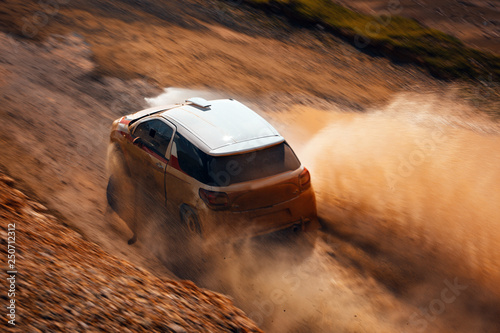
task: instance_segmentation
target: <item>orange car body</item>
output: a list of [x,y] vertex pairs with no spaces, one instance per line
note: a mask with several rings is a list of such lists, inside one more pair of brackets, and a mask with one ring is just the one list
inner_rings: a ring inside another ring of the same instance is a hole
[[142,190],[149,191],[149,196],[155,199],[155,204],[170,213],[179,214],[191,231],[206,235],[217,235],[221,237],[245,237],[263,234],[291,227],[307,231],[319,228],[316,210],[316,202],[309,173],[299,161],[282,136],[266,121],[244,105],[234,100],[219,100],[209,101],[195,97],[183,104],[148,109],[118,119],[112,124],[111,143],[123,154],[124,162],[131,178],[143,183]]

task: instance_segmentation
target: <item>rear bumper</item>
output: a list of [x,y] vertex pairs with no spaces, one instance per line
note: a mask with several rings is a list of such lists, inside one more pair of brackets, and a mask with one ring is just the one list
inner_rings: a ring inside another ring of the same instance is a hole
[[239,238],[251,237],[265,234],[289,228],[300,230],[307,232],[315,230],[320,227],[317,216],[315,195],[312,187],[310,187],[298,196],[290,200],[268,207],[244,211],[215,211],[208,209],[208,207],[199,207],[199,216],[204,230],[204,234],[213,234],[218,237]]
[[282,224],[269,229],[265,228],[258,231],[254,230],[248,234],[240,234],[241,237],[246,237],[248,236],[253,237],[275,232],[286,229],[291,229],[294,231],[311,232],[320,228],[320,224],[317,218],[313,219],[301,219],[297,221],[293,221],[286,224]]

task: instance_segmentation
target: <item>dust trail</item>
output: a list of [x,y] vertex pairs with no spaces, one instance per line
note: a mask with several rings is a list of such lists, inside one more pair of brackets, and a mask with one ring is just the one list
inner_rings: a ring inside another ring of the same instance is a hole
[[[386,291],[372,279],[365,279],[354,270],[339,263],[334,254],[335,243],[324,235],[319,235],[315,242],[313,235],[306,236],[283,233],[280,237],[263,238],[225,248],[222,256],[219,249],[211,253],[210,265],[211,269],[197,279],[197,283],[233,296],[236,305],[240,307],[261,327],[268,332],[284,333],[297,332],[355,332],[368,330],[372,332],[400,332],[413,310]],[[434,325],[430,332],[437,332]]]
[[[327,233],[320,233],[315,244],[266,240],[259,243],[213,248],[186,262],[184,255],[179,266],[202,265],[192,279],[200,285],[229,294],[261,327],[271,332],[441,332],[498,331],[498,324],[495,320],[500,302],[500,155],[500,126],[476,115],[466,106],[440,96],[401,95],[386,107],[364,113],[346,112],[334,107],[325,111],[300,106],[280,113],[260,111],[287,139],[311,173],[318,200],[318,211],[324,222]],[[165,94],[149,102],[153,104],[171,104],[193,96],[209,98],[226,97],[210,92],[168,88]],[[455,302],[444,304],[439,297],[454,281],[467,288]],[[442,304],[447,306],[438,312],[433,306]]]
[[[393,296],[384,294],[384,289],[372,280],[365,280],[356,272],[338,262],[334,254],[335,240],[322,236],[318,239],[312,238],[302,239],[302,235],[286,234],[276,239],[264,237],[258,240],[224,245],[216,241],[206,240],[204,245],[183,242],[164,235],[158,240],[160,233],[151,230],[144,232],[155,251],[172,270],[181,277],[192,279],[198,284],[232,296],[236,304],[245,310],[261,327],[270,332],[316,332],[357,331],[365,327],[370,327],[372,332],[398,332],[401,325],[411,314],[411,310]],[[209,98],[218,98],[225,97],[209,91],[195,91],[187,89],[167,88],[165,93],[154,99],[146,100],[152,105],[170,104],[180,102],[189,97],[198,96]],[[260,111],[263,116],[269,118],[268,113]],[[169,243],[178,245],[169,247]]]
[[500,277],[500,134],[495,126],[487,127],[455,117],[442,116],[450,108],[459,113],[460,104],[431,100],[436,97],[422,96],[397,100],[385,110],[364,114],[339,115],[311,140],[304,149],[304,159],[311,169],[316,180],[314,185],[318,195],[320,210],[330,225],[350,233],[370,238],[381,244],[391,244],[398,237],[406,248],[410,243],[421,251],[439,251],[449,258],[459,260],[466,270],[493,290]]
[[[500,135],[499,126],[473,113],[467,106],[438,96],[403,95],[385,108],[365,113],[348,113],[335,110],[327,112],[304,108],[298,108],[275,118],[297,144],[303,143],[299,150],[300,157],[310,170],[318,201],[318,210],[330,232],[357,246],[350,255],[367,271],[384,283],[411,298],[414,303],[421,306],[429,303],[442,286],[442,280],[459,278],[471,287],[460,301],[465,313],[455,314],[454,320],[465,328],[465,323],[472,325],[470,329],[485,331],[498,329],[498,323],[491,328],[489,321],[495,321],[494,316],[498,315],[500,270]],[[393,264],[375,261],[382,255]],[[465,315],[464,321],[455,319]]]

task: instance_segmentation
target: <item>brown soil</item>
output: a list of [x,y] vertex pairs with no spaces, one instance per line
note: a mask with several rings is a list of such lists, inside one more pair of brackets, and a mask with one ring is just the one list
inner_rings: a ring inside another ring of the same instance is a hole
[[225,296],[198,288],[191,282],[157,278],[149,272],[105,252],[93,243],[84,240],[80,234],[63,226],[54,216],[48,214],[44,206],[32,200],[13,187],[14,181],[0,173],[0,243],[7,249],[7,233],[14,230],[15,263],[13,267],[2,267],[7,271],[19,271],[15,278],[14,297],[10,298],[3,292],[2,299],[5,304],[10,303],[10,299],[15,299],[15,325],[9,327],[11,332],[48,332],[63,331],[82,332],[86,331],[163,332],[262,332]]
[[[2,35],[2,67],[7,83],[1,87],[3,106],[1,111],[5,124],[5,131],[0,140],[0,145],[3,152],[0,162],[9,174],[15,175],[27,189],[46,203],[51,208],[57,209],[71,227],[81,231],[86,238],[103,246],[106,251],[116,254],[121,254],[127,258],[162,274],[170,274],[153,256],[141,256],[127,251],[126,244],[114,231],[113,224],[105,223],[106,203],[104,190],[107,182],[105,160],[109,126],[113,119],[124,113],[123,109],[132,110],[141,108],[145,103],[141,97],[153,93],[154,89],[139,81],[124,82],[110,78],[95,80],[90,75],[94,65],[89,59],[90,51],[78,36],[70,36],[53,38],[42,46],[16,41],[9,42],[8,36]],[[124,239],[128,234],[121,234]]]
[[[371,57],[357,51],[351,46],[320,30],[312,31],[292,27],[276,18],[269,18],[260,13],[254,14],[236,5],[222,1],[187,1],[181,6],[172,1],[156,1],[150,0],[141,5],[129,5],[127,0],[110,5],[104,1],[81,2],[77,1],[62,5],[54,15],[47,15],[47,24],[34,25],[34,38],[42,39],[51,33],[68,34],[75,32],[82,35],[90,45],[93,59],[97,64],[96,71],[101,74],[118,76],[124,78],[143,78],[162,87],[175,86],[198,88],[207,87],[250,98],[272,94],[301,95],[305,94],[318,97],[359,109],[374,103],[384,102],[396,92],[440,89],[441,83],[431,80],[422,70],[411,67],[396,66],[386,59]],[[4,17],[7,22],[11,21],[8,31],[15,31],[22,36],[30,22],[36,21],[36,13],[46,13],[41,9],[26,9],[27,5],[14,0],[10,0]]]

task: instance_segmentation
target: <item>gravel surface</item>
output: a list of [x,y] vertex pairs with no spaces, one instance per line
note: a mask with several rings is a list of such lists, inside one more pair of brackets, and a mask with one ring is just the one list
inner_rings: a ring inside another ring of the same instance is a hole
[[[252,321],[225,296],[199,288],[189,281],[175,281],[156,277],[146,271],[101,250],[96,244],[86,241],[76,232],[64,226],[39,203],[31,200],[25,194],[12,187],[15,181],[2,174],[0,178],[0,211],[2,248],[7,249],[8,228],[15,224],[15,268],[17,272],[15,283],[16,324],[13,332],[95,331],[146,332],[261,332]],[[2,287],[2,304],[7,305],[11,298]],[[3,260],[3,272],[13,269],[7,266],[7,260]],[[3,287],[8,286],[4,279]]]

